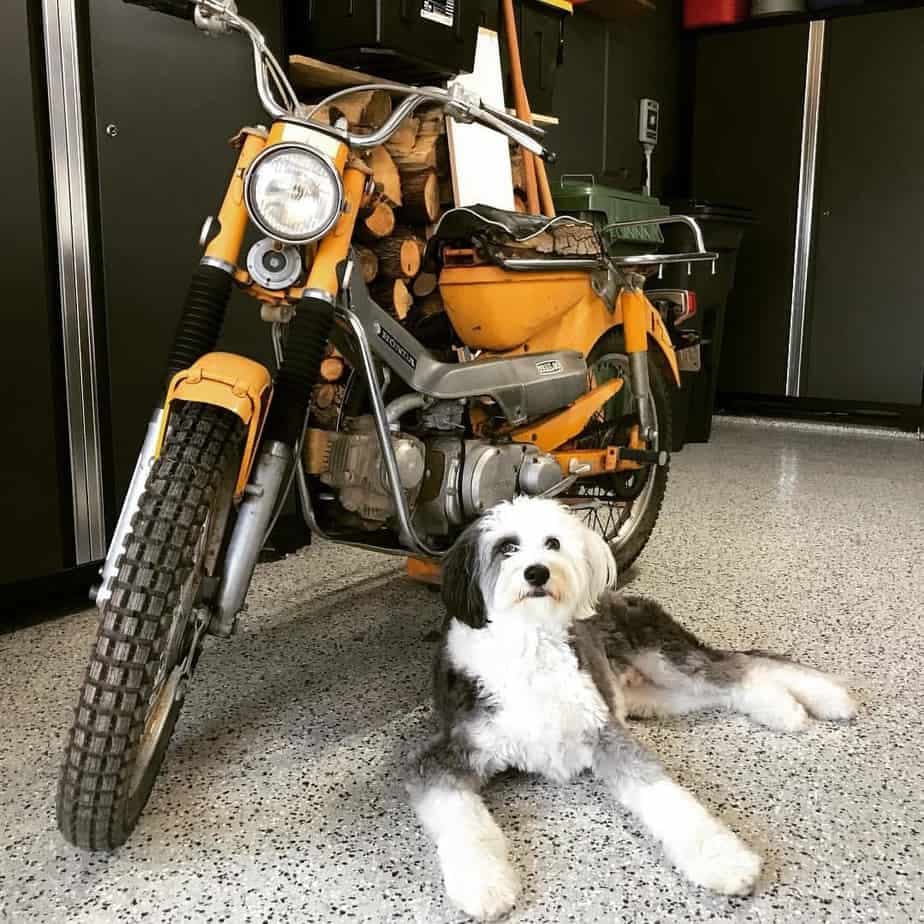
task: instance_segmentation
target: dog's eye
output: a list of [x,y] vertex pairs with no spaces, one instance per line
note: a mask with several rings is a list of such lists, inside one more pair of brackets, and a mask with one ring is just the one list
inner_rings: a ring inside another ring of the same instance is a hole
[[518,545],[512,541],[505,541],[500,545],[499,550],[500,554],[506,557],[512,555],[518,551]]
[[548,537],[545,543],[545,547],[550,550],[556,550],[556,551],[560,549],[560,542],[557,538],[553,537]]

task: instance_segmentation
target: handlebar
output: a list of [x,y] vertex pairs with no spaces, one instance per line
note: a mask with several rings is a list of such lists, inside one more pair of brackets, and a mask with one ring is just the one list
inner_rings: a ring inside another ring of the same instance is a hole
[[509,137],[516,143],[546,160],[553,163],[556,155],[543,146],[539,141],[545,134],[543,129],[521,120],[501,110],[486,106],[475,96],[468,94],[459,87],[449,90],[433,87],[416,87],[393,83],[373,83],[344,89],[329,95],[321,102],[309,109],[305,115],[308,120],[322,107],[330,104],[341,97],[361,91],[382,90],[397,94],[404,93],[406,97],[379,128],[369,134],[359,135],[344,131],[337,131],[352,147],[363,150],[379,146],[391,136],[403,120],[420,106],[428,102],[437,102],[443,105],[449,115],[461,122],[478,122]]
[[234,0],[122,0],[126,2],[194,22],[199,29],[213,35],[236,31],[246,34],[252,45],[258,94],[266,112],[275,119],[285,117],[308,121],[320,107],[348,94],[371,89],[382,89],[395,94],[403,94],[405,98],[379,128],[370,134],[358,135],[337,127],[315,124],[336,135],[353,148],[361,150],[379,146],[390,138],[402,121],[424,103],[435,102],[442,104],[448,115],[461,122],[476,122],[503,134],[525,149],[551,163],[556,156],[542,144],[543,130],[508,114],[503,110],[484,105],[477,96],[456,85],[448,90],[432,87],[416,87],[394,83],[370,84],[337,91],[309,110],[306,114],[283,68],[267,46],[263,36],[251,21],[238,14]]

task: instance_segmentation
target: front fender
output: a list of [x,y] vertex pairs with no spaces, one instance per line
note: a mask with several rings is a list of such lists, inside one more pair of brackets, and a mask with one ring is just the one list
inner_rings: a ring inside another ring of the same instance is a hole
[[170,406],[174,400],[204,403],[224,408],[239,417],[247,427],[247,435],[235,489],[235,498],[239,499],[243,494],[253,462],[260,433],[272,396],[272,379],[270,373],[262,364],[235,354],[216,352],[204,355],[189,368],[178,372],[173,378],[168,389],[154,456],[159,456],[169,416]]

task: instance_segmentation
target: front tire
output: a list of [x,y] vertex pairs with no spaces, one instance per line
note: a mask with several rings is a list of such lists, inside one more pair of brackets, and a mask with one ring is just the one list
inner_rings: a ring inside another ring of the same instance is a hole
[[186,679],[181,667],[198,654],[194,640],[194,611],[210,526],[222,517],[213,516],[230,495],[242,451],[243,425],[235,415],[215,406],[175,402],[159,459],[153,464],[120,560],[111,595],[102,606],[102,617],[70,731],[58,786],[57,815],[59,830],[73,845],[94,850],[118,848],[128,838],[147,802],[181,708]]

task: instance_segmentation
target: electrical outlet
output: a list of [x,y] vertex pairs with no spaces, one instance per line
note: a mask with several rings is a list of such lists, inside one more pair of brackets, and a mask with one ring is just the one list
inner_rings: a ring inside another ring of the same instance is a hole
[[657,145],[658,141],[659,123],[659,101],[652,99],[644,98],[640,100],[639,115],[639,142],[643,144]]

